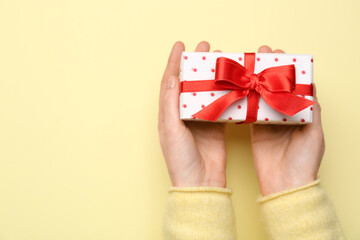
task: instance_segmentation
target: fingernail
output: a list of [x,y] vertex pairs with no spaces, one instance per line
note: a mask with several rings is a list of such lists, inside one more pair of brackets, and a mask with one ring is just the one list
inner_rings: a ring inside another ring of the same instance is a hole
[[171,76],[168,80],[167,85],[168,88],[170,89],[175,87],[175,77]]

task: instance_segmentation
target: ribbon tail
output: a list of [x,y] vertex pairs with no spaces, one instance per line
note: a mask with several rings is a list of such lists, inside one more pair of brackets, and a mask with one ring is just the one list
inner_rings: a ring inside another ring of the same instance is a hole
[[221,115],[228,107],[230,105],[235,102],[235,101],[243,98],[247,96],[248,92],[248,90],[233,90],[227,94],[217,99],[213,102],[203,109],[194,114],[193,117],[204,120],[212,121],[216,121]]
[[277,111],[289,116],[292,116],[299,112],[316,103],[316,102],[297,96],[293,94],[284,92],[280,93],[273,93],[265,91],[264,90],[261,94],[262,97],[267,104]]

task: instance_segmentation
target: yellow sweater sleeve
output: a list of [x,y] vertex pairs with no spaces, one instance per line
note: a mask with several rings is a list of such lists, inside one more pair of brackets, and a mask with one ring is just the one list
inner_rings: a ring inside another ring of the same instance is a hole
[[261,220],[264,224],[270,240],[319,240],[340,240],[345,239],[345,237],[334,209],[325,191],[319,184],[320,178],[315,181],[300,187],[287,190],[269,195],[264,197],[260,196],[257,201],[260,205]]
[[232,193],[231,189],[216,187],[184,187],[180,188],[172,187],[169,190],[169,195],[166,207],[165,209],[163,229],[164,240],[213,240],[217,239],[226,240],[232,240],[236,239],[234,218],[234,214],[230,197]]

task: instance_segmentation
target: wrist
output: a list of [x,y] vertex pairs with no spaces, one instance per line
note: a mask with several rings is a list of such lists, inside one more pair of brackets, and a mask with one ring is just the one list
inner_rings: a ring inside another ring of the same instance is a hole
[[223,176],[212,176],[212,178],[202,178],[192,177],[178,178],[172,177],[171,179],[173,188],[174,187],[217,187],[226,188],[226,177],[225,175]]
[[317,176],[309,176],[305,177],[305,176],[300,178],[298,177],[284,177],[267,179],[259,180],[260,190],[262,196],[266,196],[272,194],[300,187],[315,181],[317,178]]

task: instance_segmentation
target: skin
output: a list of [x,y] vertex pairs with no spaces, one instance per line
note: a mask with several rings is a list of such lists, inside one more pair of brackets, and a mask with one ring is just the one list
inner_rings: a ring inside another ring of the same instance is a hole
[[[161,83],[158,127],[160,143],[173,187],[195,187],[199,186],[226,187],[226,172],[225,123],[185,122],[180,119],[179,114],[179,79],[178,79],[181,54],[186,48],[182,42],[176,42],[171,51]],[[251,136],[254,164],[262,195],[266,195],[306,184],[316,179],[325,147],[320,115],[320,107],[318,103],[313,106],[314,113],[313,123],[299,126],[284,126],[251,124]],[[203,41],[197,45],[195,51],[207,53],[210,49],[209,42]],[[267,46],[259,47],[259,52],[270,52],[283,53],[282,49],[273,51]]]
[[[313,121],[311,124],[286,126],[276,125],[269,125],[251,124],[251,139],[254,164],[261,192],[263,196],[304,185],[317,179],[318,172],[325,149],[325,145],[324,136],[321,123],[321,109],[315,92],[313,101],[317,102],[313,107]],[[258,51],[262,53],[285,53],[279,49],[273,51],[269,46],[261,46]]]
[[[158,127],[160,142],[169,173],[173,186],[181,187],[198,186],[207,186],[226,187],[226,162],[225,139],[225,123],[219,123],[184,122],[180,119],[179,112],[179,80],[178,78],[181,54],[185,49],[183,42],[176,42],[171,51],[161,84]],[[199,52],[208,52],[210,48],[209,43],[203,41],[199,43],[195,50]]]

